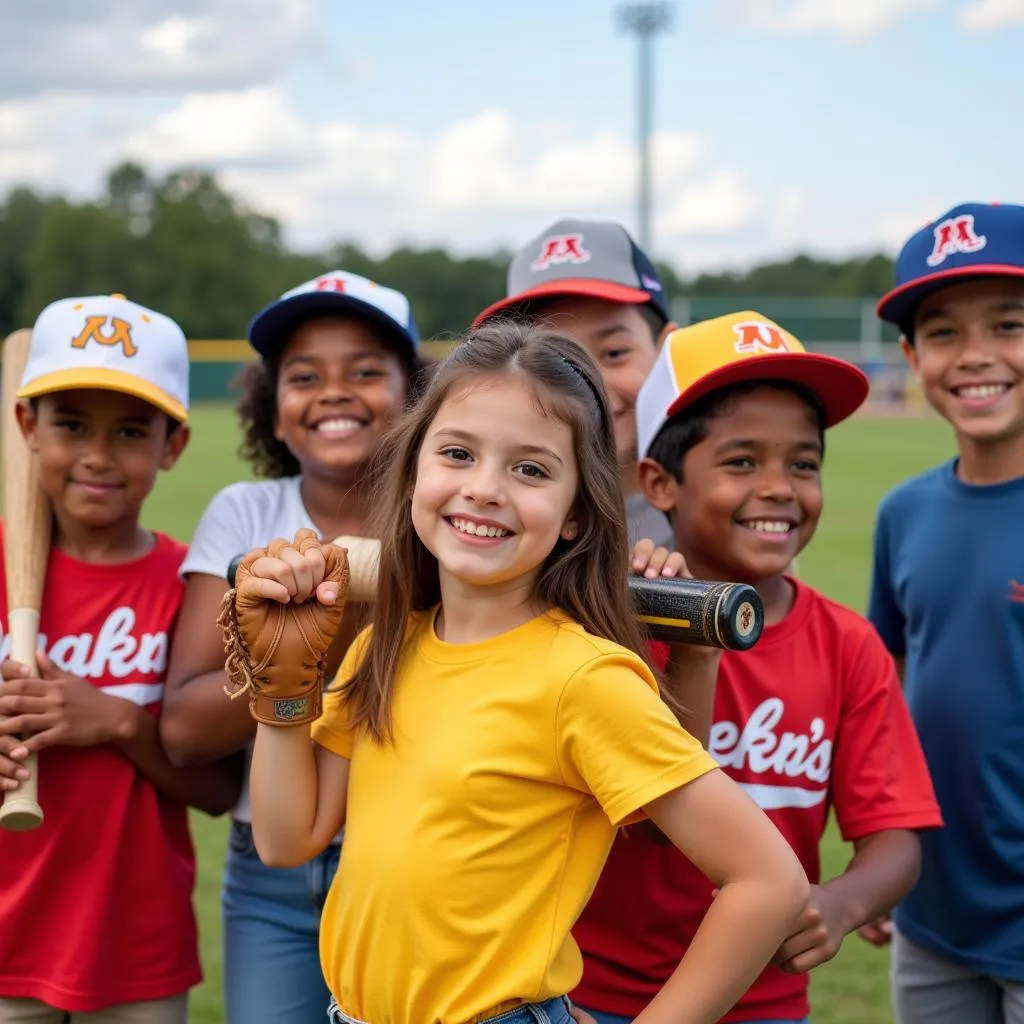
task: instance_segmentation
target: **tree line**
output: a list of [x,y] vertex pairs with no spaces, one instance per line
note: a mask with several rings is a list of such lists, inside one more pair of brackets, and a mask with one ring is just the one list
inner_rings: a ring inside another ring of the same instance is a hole
[[[465,329],[474,316],[503,293],[510,251],[459,259],[440,249],[399,248],[378,260],[354,245],[341,242],[320,252],[300,253],[286,247],[279,221],[251,209],[224,188],[213,173],[186,169],[155,177],[137,163],[126,162],[109,171],[102,197],[81,203],[25,187],[12,188],[0,204],[0,337],[32,322],[46,303],[68,295],[119,292],[176,318],[188,337],[197,339],[242,338],[251,315],[278,294],[322,272],[339,267],[370,277],[403,291],[411,299],[423,337],[449,337]],[[879,254],[845,261],[827,261],[803,255],[736,273],[702,274],[685,279],[670,266],[659,264],[668,296],[743,297],[871,298],[881,294],[891,285],[892,259]]]

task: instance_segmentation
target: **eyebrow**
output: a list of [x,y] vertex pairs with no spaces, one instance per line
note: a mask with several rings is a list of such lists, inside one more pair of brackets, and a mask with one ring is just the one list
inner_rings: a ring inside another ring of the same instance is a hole
[[[58,405],[54,407],[54,415],[67,416],[76,416],[82,418],[88,418],[89,413],[78,407],[67,405]],[[120,417],[119,422],[123,424],[134,424],[147,425],[152,421],[152,417],[140,416]]]
[[[748,449],[755,449],[764,445],[765,441],[756,439],[730,439],[717,446],[714,450],[714,455],[721,455],[729,450],[739,448]],[[820,441],[808,440],[799,442],[795,447],[801,450],[810,450],[819,453],[823,450]]]
[[[1011,299],[994,303],[987,307],[986,312],[990,313],[1009,312],[1024,312],[1024,301]],[[948,309],[941,307],[937,307],[920,314],[917,321],[919,326],[924,324],[931,320],[950,316]]]
[[[315,355],[306,355],[301,354],[291,356],[282,363],[282,369],[297,363],[317,363],[323,361],[323,357]],[[387,359],[386,353],[376,351],[371,349],[366,349],[351,354],[347,357],[352,361],[356,361],[364,359]]]
[[[563,465],[564,460],[553,450],[546,446],[528,445],[516,446],[516,451],[523,454],[544,455]],[[434,435],[435,440],[447,437],[453,440],[459,440],[469,443],[478,439],[469,432],[456,428],[444,428]]]

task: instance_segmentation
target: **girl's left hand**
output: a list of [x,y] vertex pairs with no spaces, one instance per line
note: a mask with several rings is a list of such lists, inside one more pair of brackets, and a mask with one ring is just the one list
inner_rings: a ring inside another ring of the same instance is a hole
[[634,574],[643,575],[650,580],[659,577],[666,578],[692,578],[683,555],[677,551],[670,551],[668,548],[657,546],[654,541],[646,538],[636,542],[631,552],[631,568]]

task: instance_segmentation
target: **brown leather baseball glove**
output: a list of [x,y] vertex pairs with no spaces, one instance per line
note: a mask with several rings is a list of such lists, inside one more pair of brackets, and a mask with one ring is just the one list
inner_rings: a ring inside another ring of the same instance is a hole
[[[229,687],[224,691],[233,698],[249,692],[251,713],[258,722],[274,725],[298,725],[313,722],[321,713],[327,653],[343,615],[349,574],[346,550],[331,543],[321,543],[312,530],[300,530],[292,542],[277,538],[266,547],[250,551],[237,566],[233,587],[225,594],[218,622],[223,631]],[[302,603],[283,603],[263,595],[264,582],[253,574],[253,564],[262,557],[276,558],[289,545],[303,553],[312,547],[320,548],[327,566],[322,582],[337,582],[339,595],[333,605],[321,604],[315,593]]]

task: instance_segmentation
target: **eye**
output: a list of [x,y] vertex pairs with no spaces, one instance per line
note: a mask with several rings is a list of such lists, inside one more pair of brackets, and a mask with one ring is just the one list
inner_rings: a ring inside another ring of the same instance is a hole
[[820,472],[819,463],[813,459],[802,459],[793,462],[793,469],[798,472],[811,474]]
[[148,436],[148,432],[142,428],[135,426],[126,426],[119,429],[119,434],[124,437],[131,439],[139,439]]
[[81,421],[65,418],[56,418],[53,425],[58,429],[74,433],[84,431],[84,425]]
[[754,468],[755,464],[754,459],[748,455],[743,455],[730,458],[724,461],[723,465],[731,468],[744,469]]
[[1024,329],[1024,322],[1020,319],[1012,319],[1008,318],[1000,321],[996,326],[996,330],[1003,332],[1012,332]]
[[536,479],[548,479],[550,474],[542,467],[535,463],[522,463],[515,467],[515,471],[522,475]]
[[299,386],[315,382],[317,378],[315,373],[311,371],[305,371],[301,372],[294,372],[287,375],[285,382],[287,384]]
[[364,367],[353,372],[353,377],[358,380],[365,380],[378,379],[387,376],[386,372],[380,368]]
[[452,461],[469,461],[471,457],[470,453],[464,448],[456,446],[449,446],[440,450],[439,454]]

